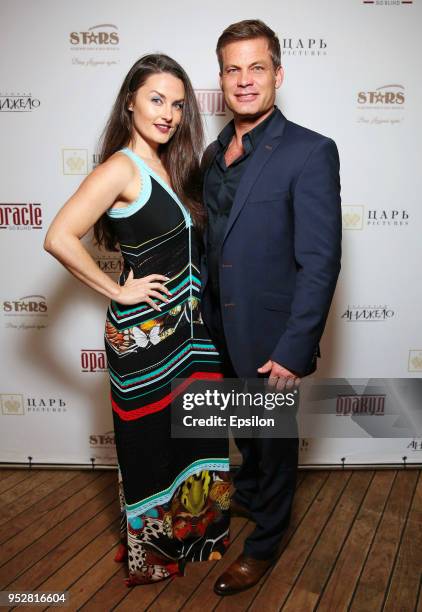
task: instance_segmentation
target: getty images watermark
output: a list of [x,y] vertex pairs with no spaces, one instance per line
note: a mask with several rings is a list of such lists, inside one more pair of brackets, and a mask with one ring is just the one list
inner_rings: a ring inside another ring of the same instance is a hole
[[295,406],[297,391],[284,393],[278,392],[274,393],[256,389],[244,392],[232,390],[225,392],[214,389],[206,389],[202,392],[184,393],[182,397],[182,406],[184,411],[191,411],[198,408],[219,410],[221,414],[214,414],[199,417],[192,414],[184,414],[181,419],[185,427],[230,427],[237,430],[248,428],[267,428],[275,430],[277,417],[265,415],[265,411],[271,412],[280,407],[290,408]]
[[234,379],[210,380],[176,379],[172,384],[171,427],[172,438],[216,438],[229,436],[230,430],[235,437],[287,438],[300,436],[316,438],[339,437],[409,438],[422,437],[422,379],[308,379],[301,380],[300,390],[295,388],[279,391],[269,385],[268,379]]
[[297,437],[297,430],[295,414],[297,407],[298,389],[281,392],[269,386],[267,379],[253,379],[249,380],[227,379],[216,381],[192,381],[188,380],[176,380],[172,386],[174,397],[172,405],[172,437],[227,437],[229,429],[238,437]]

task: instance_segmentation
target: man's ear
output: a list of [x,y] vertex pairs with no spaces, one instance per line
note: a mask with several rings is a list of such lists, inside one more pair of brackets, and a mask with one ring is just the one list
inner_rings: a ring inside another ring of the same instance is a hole
[[222,86],[222,72],[219,72],[219,83],[221,91],[223,89]]
[[275,88],[278,89],[282,85],[284,78],[284,70],[282,66],[281,65],[276,69],[275,73],[276,79],[275,84]]

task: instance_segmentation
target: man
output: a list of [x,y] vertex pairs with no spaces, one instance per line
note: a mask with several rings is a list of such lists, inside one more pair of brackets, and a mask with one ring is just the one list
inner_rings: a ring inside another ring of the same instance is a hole
[[[204,154],[204,197],[208,212],[205,255],[203,259],[203,316],[223,356],[226,376],[248,378],[267,375],[279,391],[297,385],[302,377],[315,371],[319,346],[340,269],[341,243],[341,213],[338,151],[333,140],[288,121],[274,104],[276,92],[283,82],[279,40],[274,32],[260,20],[247,20],[229,26],[218,39],[217,52],[220,68],[220,83],[226,102],[234,117]],[[216,582],[214,589],[220,595],[232,594],[253,586],[275,561],[282,536],[288,525],[296,482],[298,451],[298,438],[270,439],[240,439],[235,440],[244,461],[235,479],[236,490],[232,500],[232,513],[250,518],[257,526],[246,540],[243,553]]]

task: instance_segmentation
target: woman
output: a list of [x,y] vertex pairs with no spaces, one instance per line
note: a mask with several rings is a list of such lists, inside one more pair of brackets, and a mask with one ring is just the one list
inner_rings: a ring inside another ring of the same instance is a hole
[[[203,140],[202,125],[193,89],[185,71],[166,55],[146,55],[136,62],[124,80],[103,136],[101,163],[84,181],[54,219],[45,240],[45,248],[85,284],[111,299],[106,321],[105,340],[109,370],[122,508],[121,543],[115,560],[128,558],[129,570],[128,586],[156,581],[181,572],[186,561],[220,558],[228,542],[229,502],[228,453],[226,440],[172,439],[170,435],[171,383],[175,378],[221,378],[219,356],[203,324],[200,313],[199,257],[196,231],[203,226],[198,156]],[[118,285],[99,269],[80,241],[92,226],[98,243],[114,251],[119,245],[124,262],[124,269]]]

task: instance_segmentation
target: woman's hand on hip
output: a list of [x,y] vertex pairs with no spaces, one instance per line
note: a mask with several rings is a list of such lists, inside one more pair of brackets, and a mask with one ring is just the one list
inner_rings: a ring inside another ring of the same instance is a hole
[[125,305],[133,305],[144,301],[157,311],[161,311],[160,305],[153,301],[153,297],[165,303],[169,303],[169,299],[165,296],[171,296],[170,292],[160,281],[167,281],[170,279],[163,275],[157,274],[153,274],[137,279],[134,278],[133,270],[131,269],[124,285],[120,289],[119,296],[114,299],[119,303]]

